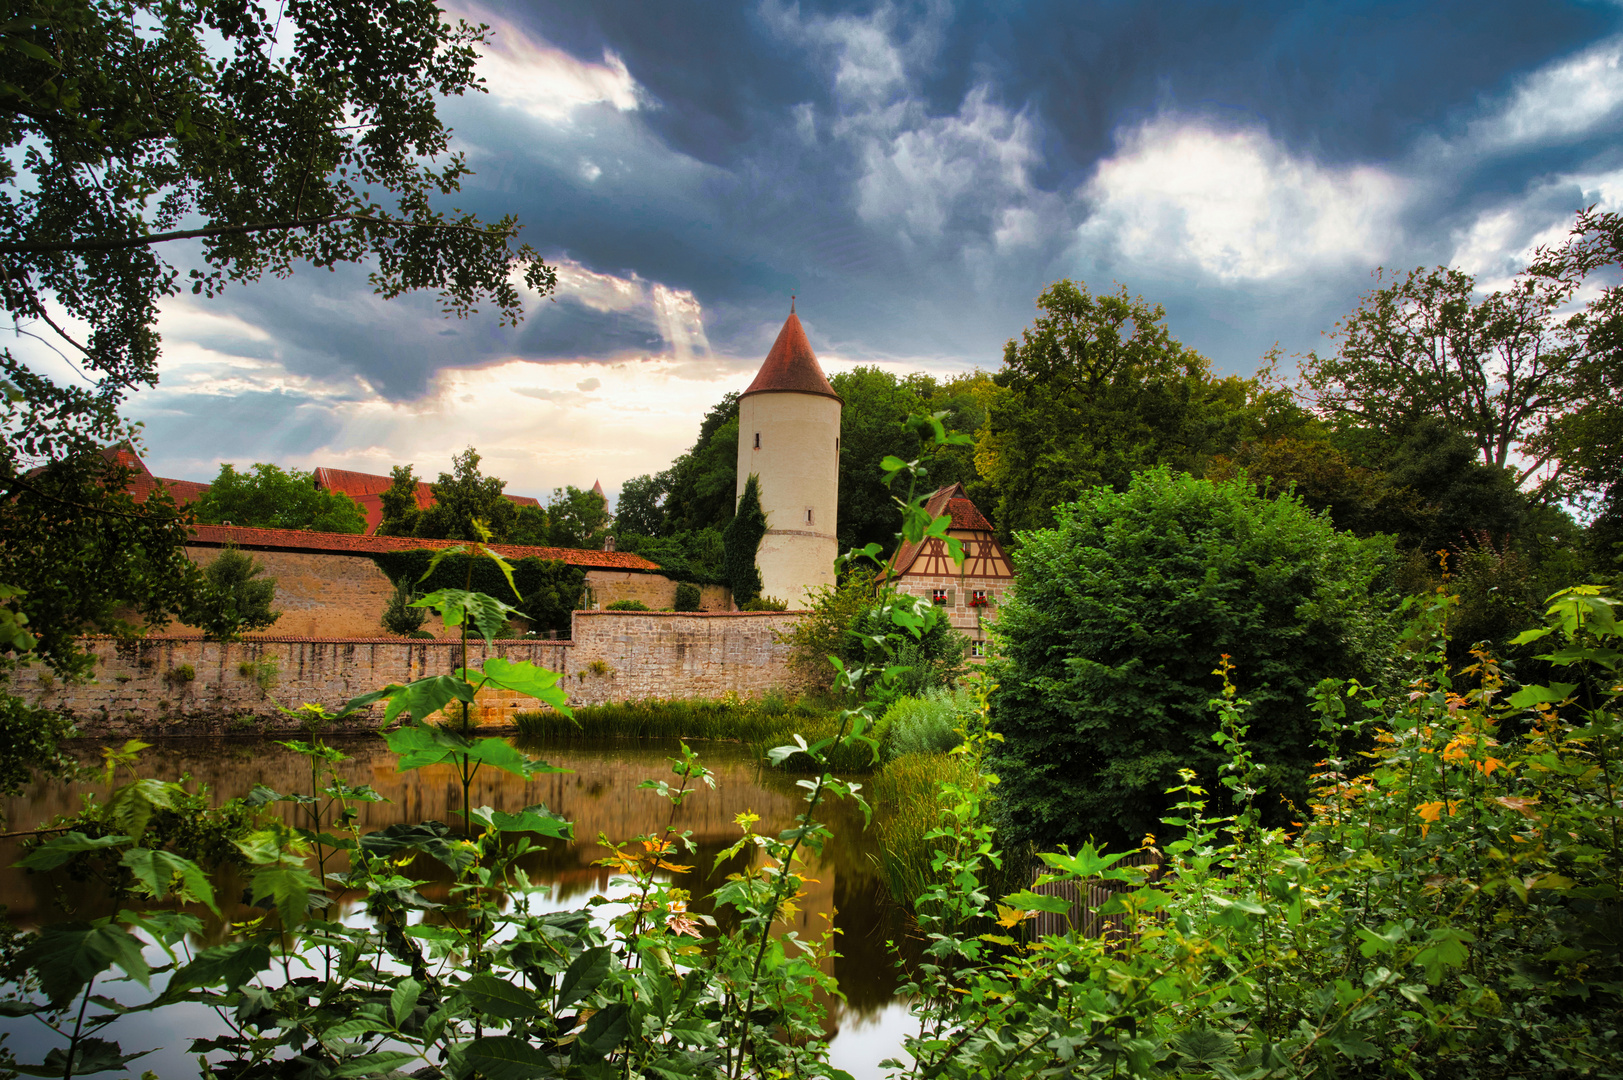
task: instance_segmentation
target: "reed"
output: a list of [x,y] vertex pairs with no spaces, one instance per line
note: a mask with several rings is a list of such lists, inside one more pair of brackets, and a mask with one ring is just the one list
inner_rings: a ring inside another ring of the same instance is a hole
[[636,738],[737,740],[754,745],[779,745],[827,714],[825,710],[811,702],[774,695],[752,700],[730,695],[717,699],[681,700],[655,699],[574,707],[574,722],[551,709],[517,713],[513,719],[522,734],[557,740],[613,738]]
[[973,779],[974,763],[962,755],[911,753],[890,759],[872,778],[870,789],[882,851],[881,860],[890,895],[898,901],[909,905],[936,881],[931,866],[934,849],[940,842],[926,839],[928,833],[944,824],[944,810],[938,794],[941,783],[951,781],[966,783]]

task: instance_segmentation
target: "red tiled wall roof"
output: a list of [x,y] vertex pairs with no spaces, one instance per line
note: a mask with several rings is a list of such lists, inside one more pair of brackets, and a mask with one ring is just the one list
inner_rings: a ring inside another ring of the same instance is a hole
[[[382,552],[445,548],[457,545],[460,541],[315,532],[302,530],[268,529],[201,524],[193,526],[193,543],[205,546],[222,546],[229,542],[246,549],[265,549],[340,554],[367,555]],[[561,562],[578,567],[652,572],[660,569],[659,565],[641,556],[632,553],[500,544],[491,544],[492,549],[510,560],[531,557]]]

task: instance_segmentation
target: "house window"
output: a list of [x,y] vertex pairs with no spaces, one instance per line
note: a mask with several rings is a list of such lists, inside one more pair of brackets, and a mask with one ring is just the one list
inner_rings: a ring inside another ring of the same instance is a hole
[[973,658],[984,658],[986,655],[986,642],[977,640],[970,643],[970,656]]
[[969,606],[973,608],[979,608],[988,606],[989,602],[987,590],[982,589],[972,590],[970,602]]
[[754,435],[754,449],[761,449],[761,436],[759,432],[755,432]]
[[937,605],[946,605],[948,600],[947,589],[932,589],[932,602]]

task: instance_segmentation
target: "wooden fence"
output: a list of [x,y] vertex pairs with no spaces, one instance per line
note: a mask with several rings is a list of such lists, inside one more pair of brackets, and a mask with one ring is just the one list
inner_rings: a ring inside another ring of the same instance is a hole
[[[1036,877],[1048,870],[1045,864],[1034,870],[1032,890],[1040,894],[1067,898],[1071,904],[1068,919],[1065,913],[1038,912],[1026,922],[1030,939],[1035,940],[1049,934],[1065,934],[1073,925],[1081,936],[1107,938],[1126,935],[1125,917],[1119,914],[1103,915],[1098,911],[1115,893],[1133,891],[1140,883],[1094,879],[1054,882],[1039,886],[1035,884]],[[1159,879],[1162,858],[1159,854],[1141,853],[1127,856],[1114,864],[1116,868],[1143,866],[1157,867],[1145,880],[1152,883]]]

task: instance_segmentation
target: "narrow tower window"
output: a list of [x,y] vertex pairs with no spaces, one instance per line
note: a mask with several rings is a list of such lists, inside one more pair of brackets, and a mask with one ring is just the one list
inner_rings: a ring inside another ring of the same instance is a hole
[[808,526],[814,524],[814,515],[813,508],[807,507],[805,510],[805,522]]
[[760,449],[761,445],[761,437],[759,431],[754,434],[754,449]]

